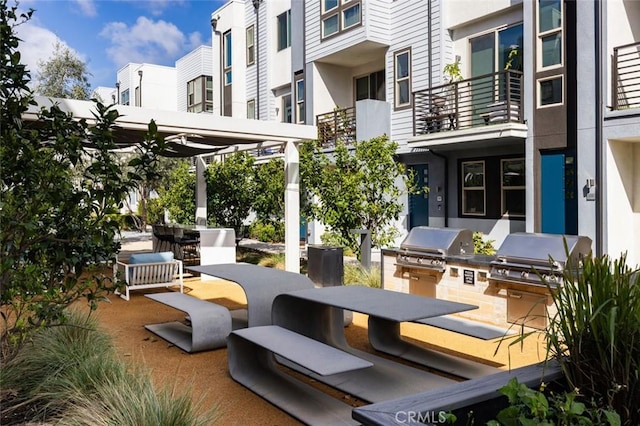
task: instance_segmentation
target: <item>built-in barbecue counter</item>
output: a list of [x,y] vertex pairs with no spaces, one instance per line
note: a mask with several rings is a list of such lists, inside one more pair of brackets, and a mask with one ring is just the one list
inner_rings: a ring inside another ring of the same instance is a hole
[[[461,313],[456,316],[506,328],[524,321],[527,326],[534,328],[545,328],[549,315],[553,315],[553,304],[549,289],[539,277],[544,276],[550,282],[561,285],[563,268],[569,258],[575,261],[574,265],[578,265],[580,257],[589,254],[591,247],[591,239],[584,237],[546,234],[520,233],[509,234],[494,256],[473,254],[472,232],[464,229],[417,227],[412,229],[399,248],[382,249],[382,285],[385,289],[477,305],[479,309]],[[563,247],[566,239],[569,256]]]

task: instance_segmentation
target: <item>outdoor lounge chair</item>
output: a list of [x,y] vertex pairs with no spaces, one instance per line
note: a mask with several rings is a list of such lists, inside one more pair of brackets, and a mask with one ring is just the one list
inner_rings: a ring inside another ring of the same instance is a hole
[[175,259],[172,252],[161,252],[157,253],[149,253],[131,254],[128,264],[117,260],[114,266],[114,278],[119,272],[124,271],[123,276],[126,284],[124,294],[117,291],[114,293],[119,295],[128,302],[131,290],[168,287],[173,286],[179,286],[181,294],[183,291],[183,264],[181,260]]

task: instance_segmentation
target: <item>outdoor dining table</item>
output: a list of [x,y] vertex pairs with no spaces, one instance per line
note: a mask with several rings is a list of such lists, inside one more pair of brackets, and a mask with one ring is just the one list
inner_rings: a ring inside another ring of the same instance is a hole
[[377,402],[447,385],[453,383],[451,379],[353,348],[348,343],[344,334],[343,309],[349,310],[369,315],[369,338],[372,345],[383,341],[391,347],[382,347],[384,352],[389,351],[395,355],[399,355],[393,346],[399,342],[407,343],[400,338],[400,323],[476,309],[477,306],[392,291],[361,286],[337,286],[291,291],[281,294],[274,299],[272,310],[273,325],[277,325],[370,361],[374,364],[371,368],[326,376],[320,376],[308,371],[301,371],[315,379],[369,402]]

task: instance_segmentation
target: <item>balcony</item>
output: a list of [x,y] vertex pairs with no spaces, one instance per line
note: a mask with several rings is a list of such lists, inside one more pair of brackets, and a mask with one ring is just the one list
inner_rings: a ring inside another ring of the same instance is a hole
[[347,145],[351,144],[356,141],[356,107],[349,107],[347,108],[335,108],[332,112],[316,115],[316,125],[318,129],[318,140],[323,148],[333,148],[338,140],[340,140]]
[[639,42],[613,48],[612,73],[612,94],[612,110],[623,110],[635,108],[640,108],[640,42]]
[[413,93],[413,114],[414,136],[436,133],[447,132],[507,123],[523,123],[522,95],[523,79],[523,72],[512,70],[502,71],[431,88]]

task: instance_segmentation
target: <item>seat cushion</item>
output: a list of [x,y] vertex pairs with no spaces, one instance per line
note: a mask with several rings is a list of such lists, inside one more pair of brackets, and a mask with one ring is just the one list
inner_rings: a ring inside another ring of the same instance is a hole
[[129,264],[136,264],[155,263],[170,262],[174,260],[174,256],[173,252],[157,252],[155,253],[144,253],[134,254],[130,255]]

